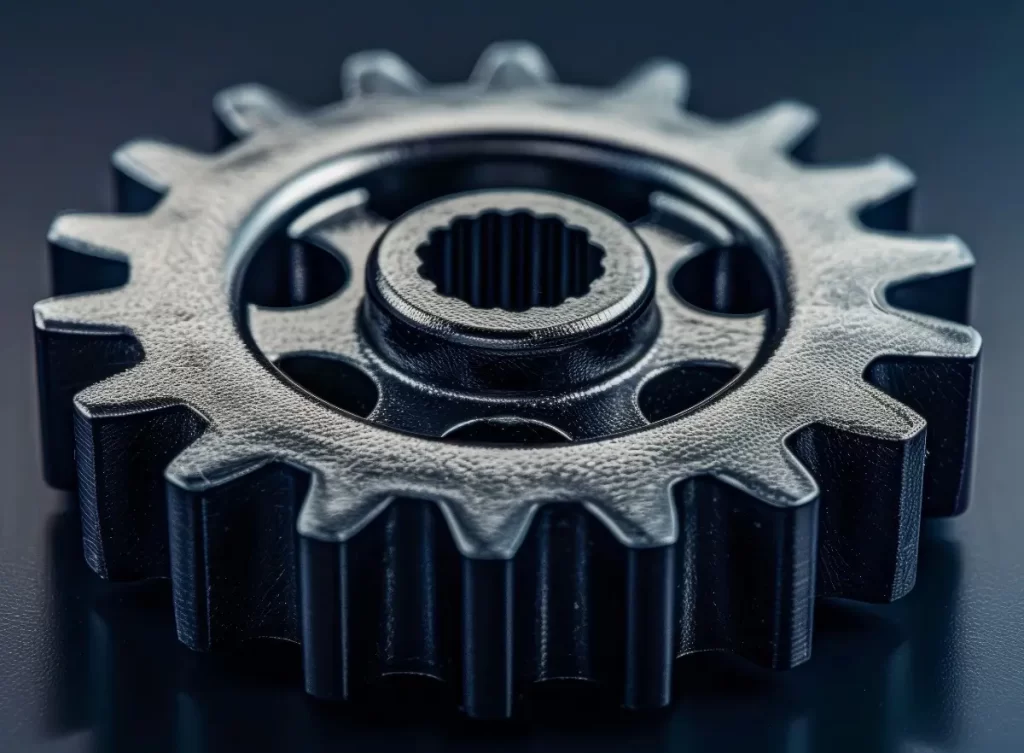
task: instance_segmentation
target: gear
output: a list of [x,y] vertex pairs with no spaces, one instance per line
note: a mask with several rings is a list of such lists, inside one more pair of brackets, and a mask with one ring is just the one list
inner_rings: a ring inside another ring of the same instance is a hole
[[210,157],[153,141],[132,142],[115,153],[120,214],[60,216],[50,231],[56,294],[35,307],[46,472],[52,485],[79,488],[87,562],[112,580],[170,576],[179,638],[193,649],[216,649],[261,636],[301,641],[307,691],[324,698],[357,698],[384,677],[413,674],[449,680],[470,717],[506,718],[531,682],[570,679],[607,683],[629,709],[667,705],[675,656],[726,649],[767,667],[789,668],[809,659],[815,596],[887,601],[904,596],[915,580],[920,516],[958,514],[966,505],[980,336],[965,324],[972,257],[957,239],[905,235],[911,176],[890,158],[844,167],[817,167],[791,156],[807,142],[815,117],[805,106],[785,102],[737,121],[717,124],[682,110],[686,73],[674,63],[656,60],[608,91],[559,86],[544,55],[530,45],[508,42],[486,50],[467,84],[431,88],[402,60],[384,51],[356,55],[343,66],[344,102],[308,113],[259,85],[221,92],[214,105],[228,148]]

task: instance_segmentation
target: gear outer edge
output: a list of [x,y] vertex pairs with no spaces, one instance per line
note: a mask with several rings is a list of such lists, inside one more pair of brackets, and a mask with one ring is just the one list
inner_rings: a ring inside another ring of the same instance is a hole
[[[891,421],[888,428],[835,418],[807,422],[778,449],[802,497],[768,505],[757,478],[739,479],[722,473],[690,475],[673,485],[669,523],[661,537],[629,539],[629,521],[615,520],[597,503],[533,506],[511,551],[467,557],[466,526],[444,500],[368,498],[358,528],[337,539],[288,534],[312,504],[337,492],[285,456],[255,463],[224,451],[219,425],[171,390],[134,335],[133,322],[107,321],[133,289],[124,263],[151,229],[144,214],[110,218],[72,215],[58,219],[50,233],[56,297],[36,306],[37,345],[47,479],[61,488],[79,487],[87,561],[97,573],[115,580],[171,576],[179,638],[194,649],[217,649],[262,636],[302,642],[307,691],[322,698],[359,698],[382,677],[412,675],[451,680],[466,714],[476,718],[507,718],[530,683],[551,680],[597,681],[618,686],[622,705],[638,710],[669,704],[674,657],[698,651],[728,650],[771,668],[790,668],[809,658],[815,594],[886,602],[904,595],[914,584],[919,514],[957,515],[966,505],[979,340],[973,330],[929,317],[966,322],[971,255],[954,241],[864,234],[906,253],[871,292],[879,316],[904,324],[892,353],[866,364],[864,392]],[[121,209],[149,212],[165,190],[206,159],[155,142],[134,142],[115,156]],[[300,110],[263,87],[248,85],[223,92],[215,102],[225,141],[257,137],[263,128],[302,128]],[[469,89],[518,92],[551,85],[553,74],[543,55],[529,44],[504,43],[487,50],[470,79]],[[345,95],[352,100],[417,96],[423,78],[391,53],[363,53],[343,68]],[[793,150],[814,121],[804,106],[785,103],[719,130],[737,149]],[[641,104],[658,117],[678,118],[687,78],[679,66],[659,60],[605,95],[603,102]],[[825,170],[812,190],[834,189],[839,201],[861,209],[903,187],[905,177],[894,163],[876,161],[845,182],[842,170]],[[884,203],[886,230],[904,229],[905,205]],[[217,457],[220,468],[204,468],[204,453]],[[182,472],[197,458],[199,477]]]

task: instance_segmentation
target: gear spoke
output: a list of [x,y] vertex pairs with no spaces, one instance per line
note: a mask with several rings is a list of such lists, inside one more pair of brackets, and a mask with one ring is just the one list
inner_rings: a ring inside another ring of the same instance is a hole
[[[360,364],[366,363],[357,326],[358,312],[365,289],[363,275],[350,273],[347,286],[337,294],[311,306],[292,308],[268,308],[253,306],[249,307],[249,326],[258,345],[272,359],[292,353],[322,353],[341,356]],[[343,195],[338,202],[328,206],[331,212],[325,212],[322,205],[295,221],[289,228],[289,238],[315,244],[346,260],[350,268],[361,269],[376,240],[386,227],[386,223],[363,208],[365,197]]]
[[650,250],[660,274],[656,293],[663,321],[662,335],[651,357],[651,371],[681,362],[725,362],[744,369],[752,363],[762,345],[767,327],[766,315],[762,313],[749,316],[719,316],[699,310],[681,301],[671,289],[671,276],[678,266],[702,251],[702,244],[687,241],[657,225],[642,222],[634,228]]

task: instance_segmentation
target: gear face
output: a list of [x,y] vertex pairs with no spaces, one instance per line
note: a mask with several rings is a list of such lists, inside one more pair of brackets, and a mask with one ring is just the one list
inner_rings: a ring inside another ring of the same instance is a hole
[[786,669],[809,659],[815,596],[887,601],[904,596],[915,580],[920,516],[957,514],[966,507],[979,335],[965,324],[972,257],[957,239],[906,235],[910,174],[888,157],[851,167],[812,167],[792,157],[814,126],[811,110],[790,102],[730,123],[713,123],[681,109],[687,78],[680,66],[656,60],[607,91],[559,86],[543,54],[530,45],[509,42],[486,50],[467,84],[434,88],[390,52],[361,53],[344,64],[342,103],[309,113],[256,84],[229,89],[214,102],[227,148],[212,157],[151,141],[132,142],[115,153],[120,214],[59,216],[50,233],[56,294],[35,308],[46,471],[52,485],[79,489],[87,562],[109,579],[171,577],[179,639],[195,649],[216,649],[264,636],[301,642],[308,693],[325,698],[355,698],[389,675],[424,675],[449,681],[471,717],[507,718],[532,682],[570,679],[609,684],[628,709],[667,705],[675,656],[726,649],[765,666]]

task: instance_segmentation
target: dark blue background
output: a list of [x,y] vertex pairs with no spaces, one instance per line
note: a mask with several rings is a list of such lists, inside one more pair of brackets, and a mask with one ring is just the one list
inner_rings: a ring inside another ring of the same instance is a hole
[[[283,0],[143,2],[128,0],[10,2],[0,4],[0,496],[0,750],[101,751],[273,750],[486,747],[723,750],[744,745],[763,751],[979,751],[1024,749],[1024,507],[1018,479],[1022,468],[1021,324],[1024,212],[1024,2],[971,2],[658,2],[646,0],[420,2]],[[290,649],[235,659],[195,656],[175,643],[165,586],[114,587],[98,581],[82,563],[75,517],[67,500],[42,484],[39,467],[30,306],[47,292],[43,238],[51,216],[60,209],[104,209],[108,201],[108,153],[127,138],[152,134],[204,149],[213,141],[208,104],[216,89],[255,79],[315,105],[334,99],[339,60],[360,48],[390,46],[438,81],[462,78],[485,43],[502,38],[529,38],[544,46],[565,80],[604,85],[650,55],[672,55],[691,66],[695,108],[723,118],[790,96],[816,104],[824,117],[817,156],[823,161],[861,158],[880,151],[894,152],[918,172],[917,228],[927,232],[957,231],[973,246],[978,259],[974,322],[986,338],[974,504],[964,518],[925,526],[917,589],[904,602],[886,607],[820,605],[813,661],[786,675],[769,675],[720,658],[692,658],[680,664],[678,700],[668,713],[642,719],[604,714],[565,723],[547,720],[532,731],[480,728],[437,709],[405,709],[385,717],[319,705],[303,697]]]

